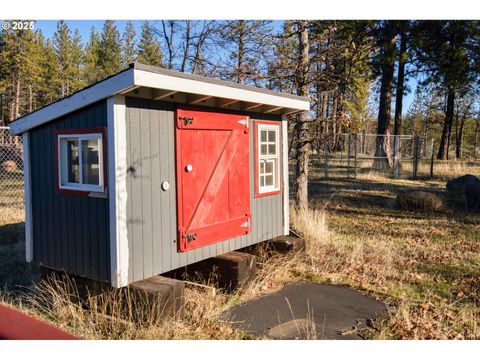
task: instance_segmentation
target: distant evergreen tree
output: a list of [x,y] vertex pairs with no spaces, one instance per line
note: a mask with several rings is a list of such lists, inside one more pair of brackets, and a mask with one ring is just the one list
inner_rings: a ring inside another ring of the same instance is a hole
[[75,29],[72,40],[72,50],[71,54],[73,66],[73,68],[70,89],[71,93],[75,92],[82,88],[86,85],[85,81],[83,77],[83,73],[85,56],[85,52],[82,39],[79,30]]
[[126,25],[125,30],[123,35],[122,62],[122,67],[127,67],[131,63],[135,61],[137,56],[136,41],[136,34],[135,27],[132,21],[128,21]]
[[85,54],[85,62],[83,79],[84,79],[87,85],[96,82],[100,80],[102,75],[101,73],[99,56],[100,50],[100,39],[99,35],[92,25],[89,41],[86,47]]
[[428,74],[427,82],[442,84],[447,94],[444,124],[438,150],[437,159],[441,160],[448,159],[448,153],[455,113],[456,100],[464,95],[468,89],[478,83],[480,77],[478,71],[480,59],[478,44],[478,35],[480,31],[480,23],[476,21],[452,20],[437,21],[426,20],[414,22],[415,36],[413,42],[418,65],[424,66]]
[[121,46],[120,35],[114,21],[112,20],[106,20],[104,23],[103,30],[100,39],[98,51],[98,62],[101,78],[105,78],[121,70]]
[[38,105],[42,106],[58,99],[61,95],[60,91],[61,87],[61,81],[59,71],[60,64],[52,42],[50,39],[43,39],[42,48],[42,55],[40,63],[42,77],[38,84]]
[[[7,30],[2,30],[0,37],[0,89],[6,97],[8,112],[7,121],[12,121],[21,115],[25,109],[26,102],[28,102],[27,109],[33,106],[33,86],[35,74],[39,71],[37,66],[39,59],[38,34],[29,29],[25,29],[20,31],[9,29]],[[28,99],[25,95],[25,91],[28,86],[29,94]]]
[[71,31],[65,21],[62,20],[57,23],[57,30],[54,34],[53,41],[54,50],[58,60],[59,66],[60,83],[61,88],[60,92],[61,96],[66,96],[78,90],[83,86],[83,82],[81,78],[81,74],[83,58],[83,51],[81,38],[77,29],[72,37]]
[[154,29],[148,21],[145,21],[142,26],[141,36],[137,51],[138,55],[137,60],[142,63],[157,66],[162,66],[162,54],[160,42],[157,38],[154,33]]

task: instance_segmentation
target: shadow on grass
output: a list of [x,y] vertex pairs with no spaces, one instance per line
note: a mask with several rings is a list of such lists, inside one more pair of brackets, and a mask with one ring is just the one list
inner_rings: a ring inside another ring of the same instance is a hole
[[24,287],[32,284],[32,282],[38,279],[36,267],[30,264],[25,261],[24,222],[9,224],[0,226],[0,293],[2,290],[9,291],[20,291]]

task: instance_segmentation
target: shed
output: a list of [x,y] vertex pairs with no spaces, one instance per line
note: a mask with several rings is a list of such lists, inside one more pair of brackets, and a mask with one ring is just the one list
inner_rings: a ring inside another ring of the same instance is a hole
[[23,134],[25,163],[26,241],[26,260],[75,275],[109,283],[116,288],[218,255],[289,233],[288,192],[287,115],[309,109],[309,99],[136,63],[125,70],[16,120],[11,125],[11,134]]

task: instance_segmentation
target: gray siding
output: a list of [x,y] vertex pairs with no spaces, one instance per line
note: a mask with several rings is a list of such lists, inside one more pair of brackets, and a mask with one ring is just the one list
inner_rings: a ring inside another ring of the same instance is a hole
[[108,199],[93,198],[59,194],[56,193],[55,130],[59,129],[96,128],[107,126],[106,102],[102,101],[42,126],[31,130],[30,144],[32,193],[33,253],[33,259],[36,263],[78,275],[110,282],[109,218],[109,210]]
[[[127,161],[129,168],[127,179],[128,200],[127,205],[127,222],[129,246],[129,282],[135,281],[166,272],[213,256],[245,247],[283,234],[283,203],[281,194],[254,199],[254,132],[250,130],[250,170],[252,229],[250,234],[182,253],[178,253],[176,244],[177,230],[176,214],[174,104],[126,97],[127,139]],[[249,113],[252,119],[265,120],[280,120],[278,116],[271,116]],[[160,187],[163,180],[168,180],[172,186],[165,193]]]

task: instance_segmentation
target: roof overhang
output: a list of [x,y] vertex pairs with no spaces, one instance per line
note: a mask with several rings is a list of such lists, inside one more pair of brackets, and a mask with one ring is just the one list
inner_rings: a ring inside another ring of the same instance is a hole
[[243,85],[179,72],[136,63],[127,69],[31,113],[24,116],[11,123],[10,130],[13,136],[27,131],[91,104],[114,95],[119,94],[194,105],[204,105],[233,110],[250,111],[260,113],[286,115],[309,110],[310,103],[308,98]]

